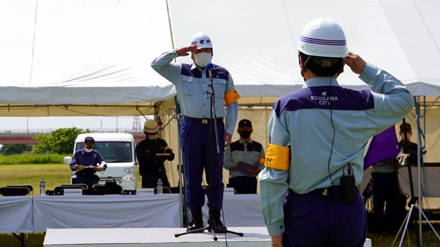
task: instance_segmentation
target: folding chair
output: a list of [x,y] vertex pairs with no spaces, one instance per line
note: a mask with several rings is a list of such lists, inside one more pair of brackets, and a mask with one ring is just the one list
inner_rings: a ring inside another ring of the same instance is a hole
[[30,192],[29,188],[25,187],[14,187],[10,186],[12,187],[4,187],[0,188],[0,194],[4,196],[24,196],[30,193]]
[[33,186],[29,184],[25,184],[21,185],[8,185],[4,187],[24,187],[28,188],[31,193],[32,191],[32,196],[33,194]]

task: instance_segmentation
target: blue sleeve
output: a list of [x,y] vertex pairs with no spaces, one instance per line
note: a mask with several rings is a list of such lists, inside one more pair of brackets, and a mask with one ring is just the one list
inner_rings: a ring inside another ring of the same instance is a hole
[[378,68],[368,63],[362,72],[359,77],[363,81],[370,87],[373,92],[372,94],[374,98],[374,111],[367,111],[371,120],[370,123],[378,127],[376,131],[377,133],[381,132],[402,119],[402,112],[407,113],[414,107],[414,101],[411,94],[408,90],[407,87],[396,78],[384,70]]
[[166,52],[157,57],[151,64],[151,66],[155,71],[161,75],[166,79],[172,83],[175,84],[179,82],[180,80],[180,73],[182,69],[181,64],[175,63],[170,63],[176,58],[180,56],[176,53],[176,49],[172,51]]
[[[260,186],[261,206],[265,223],[270,236],[277,236],[285,232],[283,203],[289,186],[289,171],[283,171],[265,167],[259,174]],[[287,130],[274,111],[272,111],[268,126],[268,137],[269,143],[281,146],[290,146],[290,138]]]
[[76,171],[75,167],[74,169],[75,164],[78,164],[77,158],[77,154],[78,152],[79,151],[75,152],[72,158],[72,160],[70,164],[70,168],[72,171]]
[[[233,102],[233,103],[226,105],[226,117],[225,132],[226,132],[232,135],[234,132],[235,125],[238,117],[238,110],[239,108],[238,101]],[[227,83],[226,88],[226,93],[230,92],[230,91],[234,90],[234,82],[230,74],[229,74]]]
[[231,167],[233,163],[232,156],[231,147],[229,146],[225,149],[224,154],[224,168],[228,170],[230,170]]
[[235,125],[238,117],[238,103],[237,101],[225,106],[226,107],[226,117],[225,132],[226,132],[232,135],[234,132]]

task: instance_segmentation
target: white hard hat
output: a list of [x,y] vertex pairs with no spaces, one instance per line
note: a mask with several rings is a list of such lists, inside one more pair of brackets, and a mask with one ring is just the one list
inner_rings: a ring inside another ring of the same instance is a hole
[[191,40],[191,45],[197,45],[197,49],[210,48],[212,48],[212,44],[211,40],[208,35],[207,35],[202,32],[197,32],[199,33],[194,34]]
[[297,49],[306,55],[324,57],[342,58],[348,56],[348,49],[346,45],[346,40],[344,32],[339,24],[333,20],[325,17],[321,17],[314,20],[308,23],[303,30],[301,34]]
[[144,132],[149,133],[157,133],[159,129],[159,127],[156,121],[154,120],[147,120],[144,124]]

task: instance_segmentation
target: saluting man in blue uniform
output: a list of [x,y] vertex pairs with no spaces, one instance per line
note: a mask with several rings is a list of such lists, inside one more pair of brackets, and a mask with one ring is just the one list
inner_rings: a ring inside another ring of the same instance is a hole
[[[175,85],[183,116],[181,124],[181,139],[184,165],[186,202],[187,206],[191,211],[192,220],[187,230],[196,230],[204,227],[201,207],[204,205],[204,194],[202,186],[202,175],[205,170],[208,187],[206,188],[209,208],[209,220],[215,224],[214,230],[221,232],[227,229],[220,220],[220,212],[222,206],[224,186],[222,179],[224,147],[229,146],[237,118],[238,112],[238,101],[240,97],[234,87],[234,83],[231,74],[224,68],[214,64],[212,70],[215,115],[211,111],[211,101],[209,72],[205,65],[211,61],[213,54],[213,48],[211,40],[208,35],[200,32],[194,35],[191,40],[191,45],[163,53],[152,62],[151,66],[157,72]],[[194,64],[187,64],[171,63],[176,57],[189,55],[190,52]],[[217,124],[217,138],[215,137],[214,120]],[[217,144],[220,149],[217,153]],[[215,144],[217,139],[219,143]]]
[[[368,140],[373,136],[385,130],[406,116],[413,107],[413,98],[405,85],[388,73],[366,62],[358,55],[348,51],[344,32],[340,25],[330,18],[319,18],[310,22],[302,31],[298,45],[301,73],[305,81],[303,88],[283,96],[274,104],[268,124],[268,146],[265,162],[266,168],[259,173],[260,183],[261,205],[266,225],[274,247],[308,246],[321,247],[353,246],[358,247],[364,246],[367,230],[367,216],[364,202],[356,187],[361,183],[363,175],[363,154]],[[372,90],[356,91],[339,86],[337,79],[342,72],[344,65],[348,65]]]

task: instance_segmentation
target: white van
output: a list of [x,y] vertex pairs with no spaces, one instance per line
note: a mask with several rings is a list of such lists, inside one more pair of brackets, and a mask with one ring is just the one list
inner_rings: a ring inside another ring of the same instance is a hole
[[[110,177],[116,180],[118,184],[122,186],[123,190],[136,190],[136,180],[135,171],[136,167],[135,148],[135,140],[132,134],[126,133],[87,133],[83,134],[79,134],[75,141],[73,153],[83,148],[84,139],[88,136],[94,137],[95,143],[95,149],[99,151],[107,164],[107,168],[106,171],[100,172],[96,172],[96,174],[100,179],[99,183],[104,184]],[[68,156],[64,158],[64,163],[69,164],[71,163],[72,157]],[[76,171],[72,171],[72,180],[76,178]]]

